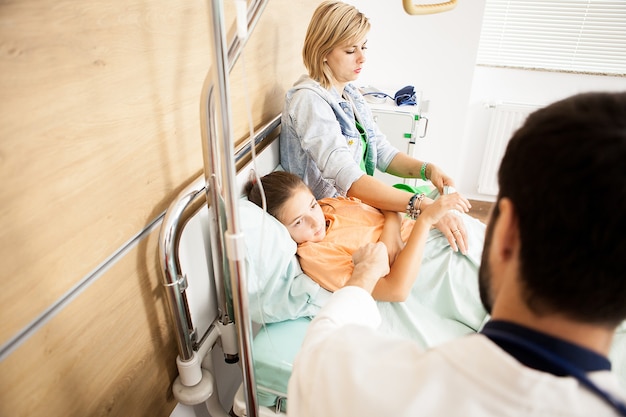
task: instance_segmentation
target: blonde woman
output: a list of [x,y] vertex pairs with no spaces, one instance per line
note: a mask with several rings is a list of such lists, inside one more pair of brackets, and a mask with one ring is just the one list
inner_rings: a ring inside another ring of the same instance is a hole
[[[420,193],[412,194],[385,184],[373,177],[375,168],[400,177],[413,177],[428,180],[444,195],[444,186],[454,186],[453,180],[434,164],[418,160],[397,149],[389,142],[376,125],[366,101],[353,82],[357,80],[366,60],[367,36],[370,29],[369,20],[353,6],[339,1],[324,1],[314,12],[306,34],[303,50],[303,58],[308,74],[300,78],[286,95],[280,138],[281,165],[288,171],[300,176],[311,189],[316,198],[343,196],[354,197],[378,209],[405,213],[414,218],[419,206],[424,209],[433,202]],[[468,238],[462,219],[454,214],[447,214],[434,225],[444,234],[454,249],[466,254]],[[470,208],[469,201],[463,198],[465,205]]]

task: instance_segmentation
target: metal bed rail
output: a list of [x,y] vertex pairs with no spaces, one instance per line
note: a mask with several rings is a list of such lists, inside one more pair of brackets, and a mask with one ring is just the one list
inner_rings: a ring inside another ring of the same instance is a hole
[[[159,255],[161,270],[162,284],[167,295],[170,316],[174,325],[175,334],[180,358],[184,361],[190,360],[192,356],[198,336],[189,313],[188,303],[185,291],[187,287],[187,282],[180,265],[179,249],[181,236],[185,226],[192,217],[205,205],[211,206],[211,202],[207,200],[207,186],[203,174],[181,191],[169,206],[165,213],[160,230],[159,243]],[[274,139],[269,135],[280,126],[280,114],[257,131],[254,138],[255,147],[260,148],[265,142]],[[235,152],[235,160],[237,164],[249,157],[251,150],[251,141],[247,139]],[[228,300],[220,297],[218,292],[218,304],[222,310],[227,310]]]

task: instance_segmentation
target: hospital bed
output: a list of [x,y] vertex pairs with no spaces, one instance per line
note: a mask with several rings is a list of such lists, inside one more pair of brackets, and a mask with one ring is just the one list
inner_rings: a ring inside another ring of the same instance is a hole
[[[287,384],[292,365],[311,318],[330,295],[302,273],[295,256],[295,245],[276,220],[242,198],[242,188],[254,169],[260,176],[280,167],[277,135],[280,128],[280,114],[261,128],[240,148],[233,147],[228,119],[227,73],[239,50],[235,41],[228,51],[216,46],[216,67],[203,86],[201,120],[206,173],[180,192],[166,212],[159,237],[159,250],[164,288],[178,349],[177,367],[179,374],[173,386],[174,396],[183,404],[206,404],[212,417],[229,415],[230,411],[239,416],[274,415],[282,413],[288,407]],[[437,263],[430,269],[427,257],[414,289],[414,296],[407,303],[379,303],[385,331],[414,339],[426,347],[478,330],[486,317],[477,306],[477,287],[454,279],[466,273],[450,274],[448,268]],[[611,357],[626,388],[626,326],[621,325]],[[211,9],[215,29],[214,38],[216,45],[224,44],[219,6]],[[262,7],[254,3],[248,13],[248,25],[252,27]],[[221,355],[228,371],[220,372],[217,362]],[[446,241],[434,231],[431,242]],[[470,242],[470,247],[482,248],[482,242]],[[470,227],[481,227],[468,217]],[[252,149],[259,154],[251,161]],[[469,264],[479,262],[469,257]]]
[[[251,328],[250,360],[258,415],[276,415],[284,412],[288,406],[287,385],[293,362],[316,307],[305,300],[315,297],[322,303],[326,292],[305,276],[293,262],[295,248],[280,246],[291,241],[288,235],[279,236],[277,221],[267,227],[257,226],[274,219],[241,197],[243,184],[250,178],[253,163],[249,162],[241,167],[236,175],[237,203],[246,243],[247,293],[247,305]],[[188,217],[180,233],[178,250],[172,247],[173,253],[161,252],[161,258],[175,261],[180,269],[177,275],[184,278],[184,291],[175,290],[175,297],[185,297],[184,306],[179,310],[189,314],[184,320],[172,320],[191,323],[187,328],[192,337],[188,342],[193,354],[199,355],[200,367],[213,384],[224,375],[210,375],[215,358],[206,358],[217,342],[224,353],[224,360],[234,363],[235,372],[240,372],[241,351],[235,340],[233,316],[228,284],[219,280],[222,271],[221,250],[212,251],[211,229],[220,227],[207,207],[204,178],[200,178],[184,191],[167,212],[182,213],[182,217]],[[442,271],[440,261],[430,268],[428,258],[432,248],[426,252],[424,271],[417,280],[414,291],[425,293],[429,300],[413,298],[405,303],[378,303],[389,333],[412,338],[426,348],[475,331],[484,319],[477,308],[477,293],[468,292],[469,286],[455,280],[449,270]],[[280,167],[278,141],[275,137],[279,124],[279,115],[255,137],[259,147],[263,149],[256,158],[256,168],[261,176]],[[617,332],[611,359],[620,376],[622,384],[626,387],[626,323]],[[173,390],[179,401],[193,404],[206,399],[189,396],[184,392],[195,389],[195,382],[181,383],[188,369],[183,366]],[[239,384],[232,398],[232,411],[236,416],[250,415],[244,391],[245,382]],[[457,311],[449,313],[447,320],[429,309],[441,311],[454,305]],[[236,153],[236,160],[245,160],[250,151],[249,145]],[[167,235],[173,224],[168,215],[161,234]],[[437,231],[433,231],[428,245],[436,245]],[[459,270],[458,266],[453,268],[462,275],[476,272],[471,270]],[[263,293],[260,285],[270,287],[273,294]],[[176,209],[182,202],[188,207],[184,210]],[[165,288],[169,291],[175,286],[169,283]]]
[[[206,400],[202,395],[194,397],[195,386],[208,384],[200,378],[207,378],[214,386],[213,375],[207,375],[214,367],[208,354],[213,349],[212,345],[219,341],[227,361],[235,362],[241,352],[235,341],[233,316],[222,266],[223,252],[212,232],[222,235],[220,222],[208,208],[204,178],[200,178],[180,193],[168,210],[161,231],[161,253],[164,281],[173,322],[181,325],[178,362],[180,375],[174,386],[174,393],[181,402],[192,404]],[[260,411],[275,413],[287,408],[287,384],[293,362],[311,318],[330,294],[303,274],[295,257],[296,247],[285,228],[272,217],[240,196],[243,185],[249,178],[254,165],[250,162],[241,167],[236,175],[237,203],[246,246],[245,263],[247,269],[247,308],[252,324],[250,359],[252,363],[250,370],[255,382],[256,400]],[[476,279],[473,285],[455,284],[455,279],[475,278],[477,261],[470,268],[457,274],[450,274],[449,259],[438,257],[435,263],[426,259],[414,291],[416,296],[404,303],[379,303],[383,321],[390,333],[410,337],[427,347],[476,330],[485,318],[479,305]],[[264,149],[256,158],[256,168],[261,176],[280,167],[278,161],[278,141],[274,137],[279,121],[278,116],[260,131],[255,141]],[[248,415],[243,383],[234,396],[233,412],[237,415]],[[441,312],[443,306],[456,306],[447,319],[431,312],[436,303],[440,304],[436,309]],[[247,147],[236,152],[236,160],[245,160],[251,148]],[[429,250],[437,250],[436,242],[429,240]],[[435,239],[447,242],[445,238],[434,233]],[[468,300],[465,306],[461,303],[452,299]],[[195,370],[199,377],[187,376]],[[217,216],[223,216],[225,211],[220,208]],[[466,291],[474,286],[473,295]],[[212,392],[212,386],[203,390]],[[473,242],[476,248],[481,242]]]
[[[258,415],[277,415],[288,407],[287,387],[292,365],[316,306],[305,300],[316,296],[322,303],[326,293],[303,274],[292,262],[296,247],[280,246],[291,241],[288,235],[279,236],[279,223],[269,223],[274,219],[241,197],[243,184],[250,178],[253,163],[249,162],[241,167],[236,175],[237,201],[248,251],[246,263],[249,281],[247,285],[248,297],[247,304],[252,333],[250,355]],[[222,280],[222,250],[212,250],[215,238],[211,238],[212,229],[221,228],[207,207],[205,179],[200,178],[180,193],[179,198],[171,205],[163,225],[162,236],[169,236],[180,244],[171,246],[169,254],[164,243],[161,257],[176,263],[180,283],[164,286],[178,300],[171,305],[183,304],[179,311],[173,311],[173,322],[189,323],[186,332],[192,335],[184,345],[196,359],[188,359],[189,364],[199,360],[199,364],[180,367],[181,375],[173,387],[179,401],[191,404],[206,400],[202,395],[195,397],[187,393],[207,382],[183,381],[192,366],[196,366],[212,384],[224,375],[211,375],[213,357],[207,360],[208,353],[219,343],[226,361],[234,363],[235,372],[241,372],[237,359],[241,352],[237,344],[228,284]],[[476,294],[467,293],[467,288],[441,269],[438,261],[434,268],[428,267],[430,249],[425,255],[426,269],[415,285],[415,293],[423,292],[431,300],[430,304],[414,299],[406,303],[378,303],[390,332],[412,338],[426,347],[475,331],[482,319],[476,308]],[[280,123],[278,116],[260,130],[256,138],[257,146],[262,149],[255,162],[260,175],[280,168],[278,142],[275,136]],[[626,387],[626,325],[622,324],[616,337],[611,359]],[[242,382],[233,395],[233,413],[239,416],[250,415]],[[431,307],[439,311],[454,304],[458,310],[448,315],[456,320],[444,319],[427,311]],[[247,146],[236,152],[236,161],[245,161],[251,149]],[[176,232],[174,217],[184,220],[184,226]],[[273,294],[262,293],[258,285],[271,287]],[[433,296],[437,284],[447,288],[438,292],[440,296]],[[259,248],[271,250],[271,254],[258,252]],[[289,300],[293,306],[283,304],[278,300]],[[267,221],[268,228],[258,226]],[[465,323],[474,321],[471,329]],[[468,317],[462,324],[459,317]],[[213,409],[218,403],[213,399]],[[309,283],[297,283],[299,279]]]

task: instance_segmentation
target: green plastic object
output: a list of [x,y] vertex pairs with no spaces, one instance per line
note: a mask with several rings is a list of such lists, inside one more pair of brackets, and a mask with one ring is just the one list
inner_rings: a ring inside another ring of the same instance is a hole
[[432,190],[430,186],[426,185],[416,187],[406,184],[402,183],[398,183],[393,185],[394,188],[400,189],[411,193],[414,194],[419,192],[420,193],[429,194]]

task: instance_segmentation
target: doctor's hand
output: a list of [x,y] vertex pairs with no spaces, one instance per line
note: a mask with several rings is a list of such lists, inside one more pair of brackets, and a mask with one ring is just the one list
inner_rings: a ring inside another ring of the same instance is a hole
[[351,278],[346,282],[346,286],[357,286],[363,288],[371,294],[378,280],[389,273],[389,266],[387,248],[381,241],[376,243],[369,243],[361,247],[353,253],[353,257],[354,268]]

